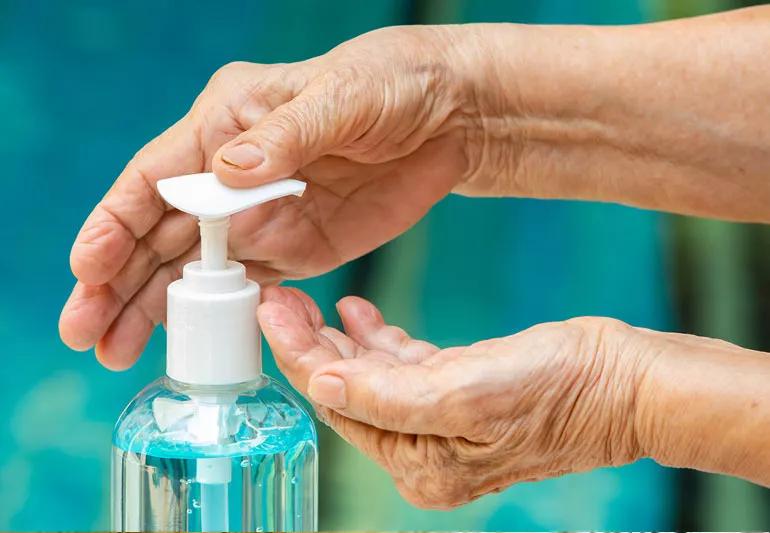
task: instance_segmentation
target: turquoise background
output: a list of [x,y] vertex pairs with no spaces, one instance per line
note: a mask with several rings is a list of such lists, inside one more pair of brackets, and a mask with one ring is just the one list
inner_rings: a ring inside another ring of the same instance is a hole
[[[107,530],[110,429],[127,400],[163,371],[164,332],[157,332],[139,363],[126,373],[112,373],[100,367],[91,353],[75,354],[59,343],[56,327],[59,311],[73,282],[68,266],[69,247],[83,220],[135,151],[182,115],[217,67],[234,60],[265,62],[298,60],[321,53],[345,39],[379,26],[420,22],[505,21],[548,23],[629,23],[727,6],[718,2],[548,1],[351,1],[107,2],[69,1],[0,2],[0,149],[6,218],[0,229],[6,252],[1,262],[0,339],[5,368],[0,377],[0,530]],[[732,295],[751,294],[759,275],[730,263],[711,263],[704,243],[735,243],[767,236],[737,225],[711,225],[618,206],[527,200],[476,200],[450,196],[405,235],[363,259],[320,278],[298,284],[318,299],[331,321],[334,301],[351,292],[366,296],[382,307],[388,320],[444,347],[512,333],[536,323],[587,314],[606,315],[654,329],[680,328],[682,303],[677,264],[697,264],[689,304],[744,309]],[[727,528],[761,529],[769,524],[767,491],[733,480],[666,470],[648,461],[516,487],[447,513],[415,510],[400,499],[386,475],[326,429],[322,434],[321,528],[329,529],[621,529],[654,530],[727,524]],[[729,338],[738,331],[747,345],[760,337],[727,316],[705,314],[684,321],[693,329]],[[733,289],[727,296],[709,290],[720,283]],[[278,374],[268,354],[268,373]]]

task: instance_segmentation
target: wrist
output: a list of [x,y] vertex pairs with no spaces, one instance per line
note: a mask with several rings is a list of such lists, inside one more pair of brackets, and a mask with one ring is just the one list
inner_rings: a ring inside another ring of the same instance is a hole
[[597,81],[597,68],[591,68],[589,59],[597,54],[598,48],[606,45],[594,27],[577,34],[568,27],[494,23],[426,27],[434,57],[440,57],[451,84],[457,103],[453,124],[464,132],[467,165],[466,172],[454,192],[471,196],[587,197],[585,190],[596,186],[574,173],[564,171],[560,166],[570,162],[569,153],[587,142],[600,143],[602,134],[594,100],[602,97],[597,82],[587,91],[590,80]]
[[766,386],[770,376],[770,355],[736,347],[726,342],[686,335],[646,332],[648,353],[652,354],[652,361],[640,382],[638,404],[635,419],[636,434],[643,454],[664,465],[689,468],[738,476],[766,485],[770,485],[770,461],[765,450],[770,418],[770,395]]
[[473,24],[457,27],[452,62],[459,77],[467,86],[473,120],[469,121],[467,135],[470,171],[463,183],[454,192],[476,196],[523,196],[545,198],[584,198],[601,199],[600,191],[606,186],[596,180],[594,153],[617,143],[602,109],[606,99],[616,88],[616,81],[602,72],[617,67],[614,50],[619,32],[608,32],[596,27],[547,26],[514,24]]
[[578,382],[582,383],[581,394],[590,406],[586,415],[590,418],[590,437],[583,440],[590,443],[590,456],[602,458],[602,463],[594,466],[618,466],[634,462],[645,456],[635,420],[639,410],[644,378],[654,360],[654,353],[647,349],[647,340],[644,331],[617,320],[604,317],[581,317],[568,320],[567,323],[579,326],[585,335],[577,352],[588,354],[588,359],[579,364],[585,370]]
[[[631,178],[640,172],[634,164],[643,134],[627,125],[646,108],[636,101],[633,90],[621,81],[635,74],[628,67],[627,55],[639,47],[639,29],[590,26],[555,26],[508,24],[479,24],[463,26],[458,71],[467,72],[476,118],[468,134],[472,171],[457,192],[479,196],[515,196],[619,201],[649,195],[648,189],[636,191],[637,181]],[[607,169],[621,168],[628,179],[621,188]]]
[[523,142],[523,132],[518,120],[520,114],[517,81],[514,75],[515,69],[509,67],[510,50],[506,51],[506,40],[514,40],[524,26],[515,24],[470,24],[446,27],[449,37],[445,60],[450,67],[462,98],[459,115],[465,140],[465,149],[468,165],[463,179],[453,192],[473,196],[508,196],[512,195],[510,182],[516,171],[516,167]]

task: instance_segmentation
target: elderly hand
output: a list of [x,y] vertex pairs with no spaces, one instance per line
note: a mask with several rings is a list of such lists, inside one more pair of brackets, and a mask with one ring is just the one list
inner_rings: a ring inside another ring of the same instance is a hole
[[337,306],[346,333],[326,326],[314,301],[297,289],[275,287],[267,289],[257,315],[280,368],[294,386],[315,403],[320,418],[389,472],[403,496],[418,507],[449,508],[521,481],[536,480],[603,466],[622,465],[647,456],[665,464],[731,474],[770,486],[770,457],[765,451],[770,421],[770,396],[765,385],[770,377],[770,356],[716,340],[634,328],[616,320],[592,317],[538,325],[511,336],[445,349],[409,337],[402,329],[385,324],[376,307],[360,298],[346,297]]
[[71,252],[71,267],[78,280],[59,320],[61,337],[71,348],[84,350],[96,345],[97,358],[113,370],[129,367],[140,354],[154,326],[165,320],[165,287],[180,275],[182,265],[198,256],[198,233],[194,219],[167,206],[158,196],[154,184],[161,178],[213,169],[224,182],[235,187],[250,186],[296,174],[310,183],[302,199],[285,199],[233,216],[230,237],[231,258],[245,263],[249,277],[263,284],[316,275],[330,270],[373,249],[405,231],[470,174],[470,155],[469,128],[476,124],[472,90],[456,71],[481,53],[449,27],[409,27],[378,30],[344,44],[318,58],[294,64],[262,65],[236,62],[217,72],[186,116],[137,154],[84,223]]
[[[231,64],[216,74],[185,117],[136,155],[85,223],[72,249],[71,266],[78,280],[59,320],[62,339],[74,349],[96,348],[98,359],[113,369],[130,367],[165,314],[166,286],[180,275],[181,266],[199,255],[196,221],[161,202],[154,185],[161,178],[213,169],[230,186],[250,186],[297,174],[310,183],[305,195],[268,204],[232,217],[231,257],[244,263],[250,277],[264,284],[321,274],[373,249],[409,228],[449,191],[474,195],[584,198],[739,220],[770,222],[768,179],[768,69],[764,68],[770,10],[767,6],[689,20],[627,27],[483,25],[386,28],[354,39],[315,59],[284,65]],[[347,335],[324,326],[315,304],[295,290],[272,289],[260,310],[261,323],[282,367],[296,387],[324,406],[320,411],[340,433],[390,470],[407,499],[426,506],[451,506],[518,481],[652,457],[665,463],[723,472],[770,485],[770,454],[765,453],[770,414],[768,355],[705,339],[650,332],[596,317],[542,325],[510,337],[447,350],[409,339],[401,330],[385,325],[372,305],[353,298],[339,303]],[[710,61],[691,61],[695,49]]]
[[[767,106],[746,107],[747,102],[767,102],[766,33],[770,10],[766,7],[668,23],[617,28],[496,24],[383,28],[347,42],[319,57],[294,64],[266,65],[239,63],[226,66],[213,77],[188,114],[136,155],[84,224],[71,252],[71,267],[78,281],[60,319],[60,334],[66,343],[77,350],[96,346],[97,357],[112,369],[130,366],[165,313],[165,286],[179,276],[181,266],[198,255],[195,221],[163,204],[154,183],[161,178],[213,169],[224,182],[234,186],[249,186],[297,174],[310,182],[302,199],[285,199],[235,216],[231,228],[231,256],[245,263],[250,277],[264,284],[321,274],[373,249],[405,231],[450,191],[479,196],[530,196],[603,200],[687,213],[756,221],[769,221]],[[694,47],[713,61],[692,62],[691,51]]]
[[295,387],[319,406],[319,415],[343,437],[389,471],[404,498],[421,507],[444,508],[458,505],[516,482],[540,479],[607,465],[620,465],[636,460],[642,455],[637,430],[637,401],[641,380],[652,362],[651,352],[621,348],[643,334],[619,321],[588,318],[539,325],[512,336],[442,350],[426,342],[411,339],[402,329],[386,324],[375,306],[359,298],[349,297],[339,301],[338,308],[346,333],[326,326],[313,300],[297,289],[273,288],[266,290],[258,317],[281,370]]

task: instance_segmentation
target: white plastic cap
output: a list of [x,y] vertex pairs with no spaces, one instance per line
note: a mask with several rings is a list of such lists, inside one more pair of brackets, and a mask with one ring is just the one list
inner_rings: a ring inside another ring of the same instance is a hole
[[180,382],[203,385],[224,385],[254,380],[261,374],[260,336],[256,315],[260,292],[259,286],[246,278],[244,265],[227,260],[227,232],[230,215],[253,206],[288,195],[301,196],[306,184],[298,180],[286,179],[250,189],[234,189],[221,184],[213,173],[203,173],[160,180],[157,184],[159,193],[173,207],[199,217],[201,232],[201,260],[185,265],[182,278],[169,285],[167,315],[167,375]]

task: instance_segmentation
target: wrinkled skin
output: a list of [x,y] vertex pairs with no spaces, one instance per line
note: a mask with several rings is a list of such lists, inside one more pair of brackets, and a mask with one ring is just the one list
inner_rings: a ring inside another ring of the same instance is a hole
[[[231,258],[245,263],[249,277],[265,285],[322,274],[385,243],[413,225],[438,201],[470,176],[467,136],[475,111],[441,60],[451,34],[437,28],[391,28],[367,34],[315,59],[290,65],[230,64],[215,74],[188,114],[137,154],[84,223],[71,252],[71,267],[78,281],[60,319],[60,335],[71,348],[84,350],[96,345],[97,358],[112,369],[128,368],[140,354],[153,328],[165,319],[165,287],[180,275],[182,266],[199,255],[197,226],[192,218],[168,207],[158,196],[154,182],[165,177],[211,170],[231,186],[249,186],[296,174],[310,183],[304,197],[283,199],[233,216],[229,241]],[[243,145],[260,147],[258,159],[244,159]]]
[[281,370],[298,390],[318,404],[319,415],[338,433],[386,469],[393,478],[402,496],[414,505],[427,508],[450,508],[521,481],[536,480],[601,466],[625,464],[641,457],[635,429],[636,392],[650,358],[644,353],[620,352],[620,341],[637,334],[627,325],[608,319],[586,318],[539,325],[512,336],[441,350],[429,343],[411,339],[402,329],[385,324],[379,311],[370,303],[355,297],[344,298],[337,306],[346,332],[327,327],[314,301],[296,288],[268,288],[259,311],[260,322]]
[[[75,350],[96,347],[97,358],[108,368],[125,369],[135,362],[155,326],[165,319],[166,287],[199,252],[196,221],[162,202],[154,184],[165,177],[210,170],[231,187],[247,187],[294,175],[309,182],[304,197],[279,200],[232,217],[229,256],[246,264],[249,276],[266,286],[325,273],[403,233],[449,192],[480,196],[524,196],[593,199],[693,214],[759,222],[768,222],[766,117],[767,84],[765,77],[767,7],[698,20],[620,28],[483,25],[385,28],[356,38],[315,59],[284,65],[231,64],[217,72],[185,117],[138,153],[86,221],[72,249],[71,267],[78,280],[59,320],[62,339]],[[766,448],[770,404],[766,384],[770,377],[766,355],[707,339],[650,332],[607,319],[587,318],[540,325],[512,336],[441,350],[388,325],[371,304],[352,297],[339,302],[345,333],[326,327],[314,302],[297,290],[269,287],[259,310],[260,323],[283,371],[335,430],[391,473],[404,497],[420,506],[446,509],[514,483],[651,457],[663,463],[731,474],[769,485],[770,465]],[[715,61],[691,61],[694,48]]]
[[[199,254],[196,221],[164,204],[155,191],[155,182],[165,177],[213,169],[222,180],[233,186],[248,186],[295,174],[309,182],[303,198],[288,198],[233,216],[230,237],[231,257],[246,264],[249,276],[265,285],[324,273],[385,243],[418,221],[434,203],[453,190],[468,194],[495,194],[488,177],[506,174],[500,166],[511,162],[510,154],[490,156],[478,130],[485,108],[458,73],[465,61],[478,65],[483,49],[458,42],[451,28],[390,28],[361,36],[314,60],[288,65],[231,64],[217,72],[187,116],[139,152],[87,220],[73,248],[70,262],[78,280],[59,323],[63,340],[76,349],[96,348],[97,357],[110,369],[130,367],[165,314],[165,286],[180,276],[180,268]],[[348,335],[326,328],[315,304],[298,290],[265,290],[259,320],[283,370],[295,386],[319,404],[319,413],[344,437],[386,468],[407,500],[425,507],[451,507],[513,483],[634,460],[638,455],[633,436],[633,401],[636,358],[628,357],[621,365],[607,332],[624,327],[613,322],[585,320],[541,325],[518,335],[445,350],[408,338],[402,330],[385,325],[374,307],[360,299],[344,299],[339,307]],[[349,408],[327,406],[331,376],[346,376]],[[627,423],[613,425],[614,416]]]

